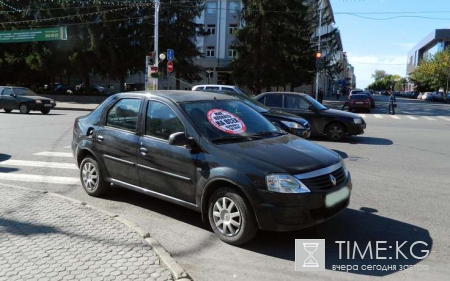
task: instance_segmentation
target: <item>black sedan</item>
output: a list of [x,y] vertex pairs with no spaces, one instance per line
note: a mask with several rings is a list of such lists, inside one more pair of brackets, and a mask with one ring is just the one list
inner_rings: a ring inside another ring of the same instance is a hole
[[309,122],[303,118],[296,115],[281,111],[274,110],[250,98],[246,95],[228,91],[213,91],[216,93],[224,94],[235,97],[239,99],[274,123],[276,123],[279,127],[285,131],[303,138],[309,138],[311,134],[311,128]]
[[335,216],[348,206],[352,188],[351,177],[341,157],[333,151],[283,131],[239,99],[225,95],[205,92],[179,91],[124,92],[111,96],[87,116],[76,118],[74,125],[72,148],[76,163],[80,168],[81,185],[90,196],[99,196],[107,192],[112,184],[162,199],[200,212],[221,240],[234,245],[242,244],[252,239],[259,229],[278,231],[296,230],[315,225]]
[[0,86],[0,110],[2,107],[5,112],[9,113],[13,110],[17,109],[23,114],[28,114],[30,110],[37,111],[41,111],[42,114],[48,114],[56,105],[55,101],[51,99],[45,97],[37,96],[34,92],[27,88],[22,87]]
[[356,135],[363,134],[366,127],[366,124],[362,117],[356,114],[328,108],[323,105],[308,95],[294,92],[267,92],[259,95],[255,98],[257,101],[271,108],[285,111],[303,117],[310,123],[312,135],[329,137],[328,138],[333,141],[340,141],[347,135]]

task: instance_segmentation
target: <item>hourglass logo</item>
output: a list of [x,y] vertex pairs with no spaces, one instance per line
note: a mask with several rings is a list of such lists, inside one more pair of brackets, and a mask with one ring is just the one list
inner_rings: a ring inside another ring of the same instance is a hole
[[295,239],[295,271],[325,271],[325,239]]

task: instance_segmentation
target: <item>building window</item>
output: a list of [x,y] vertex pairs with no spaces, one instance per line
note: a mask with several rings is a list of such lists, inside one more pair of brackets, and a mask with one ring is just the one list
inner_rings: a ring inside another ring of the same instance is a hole
[[214,24],[208,24],[207,27],[207,32],[211,35],[215,35],[216,33],[216,25]]
[[236,58],[237,56],[237,51],[231,47],[229,47],[228,52],[228,57],[232,58]]
[[239,8],[239,4],[237,2],[233,1],[229,3],[229,13],[234,14],[238,13]]
[[206,10],[208,14],[215,14],[217,9],[217,3],[215,2],[207,2],[206,5]]
[[215,47],[213,46],[208,46],[206,52],[206,57],[215,57]]
[[232,35],[236,32],[237,28],[237,24],[230,24],[229,27],[229,34]]

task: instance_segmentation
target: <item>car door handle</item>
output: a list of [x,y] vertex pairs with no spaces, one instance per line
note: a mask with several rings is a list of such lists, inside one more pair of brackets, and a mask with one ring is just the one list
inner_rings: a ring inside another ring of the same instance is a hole
[[146,153],[147,155],[148,151],[145,147],[141,147],[140,150],[141,154],[145,155]]
[[100,135],[98,135],[97,138],[98,141],[103,141],[104,139],[104,137]]

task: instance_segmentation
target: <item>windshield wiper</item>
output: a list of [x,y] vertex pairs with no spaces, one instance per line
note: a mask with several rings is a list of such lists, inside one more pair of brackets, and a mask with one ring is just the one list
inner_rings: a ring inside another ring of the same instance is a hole
[[248,137],[263,137],[261,138],[268,136],[276,136],[285,135],[288,133],[278,132],[274,132],[262,131],[264,132],[259,132],[251,135]]
[[247,136],[231,135],[229,136],[225,136],[211,139],[211,142],[215,143],[226,142],[230,142],[247,141],[251,139]]

